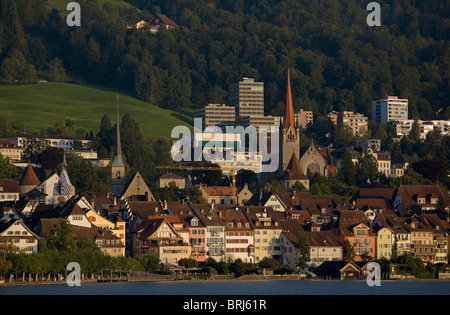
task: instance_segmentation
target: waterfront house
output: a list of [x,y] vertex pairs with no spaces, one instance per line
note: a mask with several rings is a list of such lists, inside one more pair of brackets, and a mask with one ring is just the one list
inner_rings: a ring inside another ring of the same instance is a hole
[[183,202],[167,202],[167,210],[166,210],[169,215],[173,215],[178,216],[184,228],[189,229],[189,242],[191,246],[191,250],[190,253],[192,258],[198,261],[206,261],[206,227],[196,215],[191,207],[186,202],[182,201]]
[[376,259],[386,258],[387,259],[391,259],[392,257],[393,251],[393,247],[394,232],[391,228],[387,227],[383,227],[377,231],[377,242],[376,255]]
[[434,230],[422,218],[414,214],[412,217],[404,219],[411,234],[411,254],[413,257],[417,257],[421,258],[424,263],[429,262],[433,263],[436,255],[436,245],[434,241]]
[[12,245],[17,248],[18,251],[28,254],[34,253],[38,253],[38,242],[40,237],[36,234],[26,225],[22,219],[9,219],[5,222],[0,222],[0,244],[3,243]]
[[222,220],[220,216],[220,212],[216,209],[214,204],[210,205],[200,204],[193,204],[191,206],[196,215],[199,219],[206,227],[206,256],[212,258],[216,261],[226,261],[226,250],[225,235],[226,223]]
[[162,217],[149,219],[144,221],[131,231],[133,243],[133,257],[138,257],[145,254],[152,254],[157,256],[163,264],[177,264],[180,259],[190,257],[191,253],[191,248],[177,232],[167,218]]
[[434,238],[433,242],[436,246],[435,251],[434,263],[442,263],[447,264],[449,260],[448,259],[448,240],[449,234],[448,223],[446,220],[442,220],[435,214],[423,214],[424,219],[430,227],[434,229]]
[[[103,254],[111,256],[125,256],[125,247],[121,240],[117,237],[110,231],[94,226],[89,226],[89,227],[77,225],[71,225],[72,232],[71,237],[74,238],[86,239],[90,239],[94,241],[96,245],[101,251]],[[41,218],[37,227],[40,236],[43,238],[50,232],[53,231],[56,225],[61,218]]]
[[279,219],[285,219],[285,214],[268,207],[244,206],[242,208],[243,212],[249,221],[254,232],[255,256],[255,263],[259,262],[266,257],[270,257],[280,261],[282,256],[281,237],[282,228],[279,224]]
[[320,231],[320,225],[312,223],[310,230],[305,232],[310,248],[310,263],[314,266],[320,265],[325,261],[339,261],[343,259],[343,248],[342,244],[334,233],[330,230]]
[[338,238],[343,245],[347,239],[354,248],[355,257],[355,261],[364,260],[362,255],[366,255],[375,259],[376,255],[376,235],[373,231],[370,223],[363,211],[357,210],[344,210],[339,212],[339,225],[336,231]]
[[282,228],[282,231],[280,236],[281,240],[282,252],[281,262],[282,264],[291,268],[298,268],[298,248],[300,233],[304,231],[301,225],[298,220],[287,220],[279,220],[279,223]]
[[221,220],[225,225],[225,261],[232,262],[237,259],[240,259],[244,262],[255,263],[255,255],[254,232],[249,220],[239,206],[217,206],[217,212]]
[[[383,257],[390,259],[395,254],[398,256],[410,253],[411,238],[411,234],[405,225],[404,218],[399,217],[395,214],[382,212],[384,213],[377,213],[377,216],[374,222],[376,223],[377,243],[377,259]],[[390,234],[391,240],[391,245],[388,244]],[[383,229],[388,229],[388,231],[381,231]],[[380,237],[380,230],[383,236]]]
[[358,280],[362,279],[361,269],[356,263],[349,261],[325,261],[314,270],[314,273],[319,277],[327,279],[350,280]]

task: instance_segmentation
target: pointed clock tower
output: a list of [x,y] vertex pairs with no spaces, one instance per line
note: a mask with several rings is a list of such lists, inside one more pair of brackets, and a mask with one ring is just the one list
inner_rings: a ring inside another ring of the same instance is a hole
[[294,114],[290,81],[290,74],[288,68],[287,76],[286,99],[286,104],[284,117],[283,124],[280,129],[280,154],[281,152],[279,172],[282,173],[285,171],[290,161],[292,156],[295,155],[295,157],[300,156],[300,129],[296,126],[295,122],[295,118]]

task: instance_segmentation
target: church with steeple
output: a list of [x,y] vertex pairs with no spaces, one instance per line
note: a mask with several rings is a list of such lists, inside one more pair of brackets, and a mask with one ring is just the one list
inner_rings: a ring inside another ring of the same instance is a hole
[[279,172],[282,173],[286,170],[289,164],[292,157],[298,158],[300,155],[300,130],[295,123],[295,119],[293,105],[290,81],[290,74],[288,68],[287,76],[286,101],[285,112],[283,120],[283,124],[280,129],[280,163]]
[[295,122],[295,120],[290,81],[290,74],[288,69],[287,77],[286,98],[285,114],[284,115],[283,124],[280,129],[280,165],[279,172],[283,175],[280,182],[282,187],[285,189],[290,189],[296,182],[300,182],[306,189],[309,189],[309,180],[303,171],[299,163],[300,151],[300,129]]
[[125,180],[125,167],[123,161],[121,148],[120,133],[120,129],[118,103],[118,95],[117,97],[117,102],[116,125],[116,138],[115,155],[112,161],[111,166],[111,192],[113,197],[120,197],[124,190],[126,185]]

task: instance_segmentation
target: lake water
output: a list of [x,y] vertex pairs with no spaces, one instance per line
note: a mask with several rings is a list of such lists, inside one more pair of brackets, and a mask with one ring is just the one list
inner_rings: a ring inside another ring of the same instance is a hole
[[123,282],[82,284],[78,287],[70,287],[65,284],[0,287],[0,295],[185,295],[189,296],[200,295],[254,296],[267,295],[450,295],[450,281],[408,281],[382,280],[380,286],[369,287],[365,281],[313,280],[280,280],[278,281],[172,281],[150,282]]

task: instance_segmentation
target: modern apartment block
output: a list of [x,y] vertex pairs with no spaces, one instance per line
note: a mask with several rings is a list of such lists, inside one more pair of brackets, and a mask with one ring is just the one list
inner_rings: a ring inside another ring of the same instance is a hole
[[295,114],[296,118],[297,126],[299,127],[301,131],[305,131],[308,126],[313,124],[313,111],[306,111],[302,109],[301,109]]
[[[420,138],[425,140],[427,133],[435,129],[439,129],[442,135],[448,135],[450,131],[450,120],[432,120],[428,121],[418,120],[417,123],[419,127]],[[396,123],[396,132],[398,137],[406,136],[410,133],[414,120],[401,120]]]
[[252,115],[263,116],[264,114],[264,82],[257,82],[252,78],[248,78],[244,77],[241,81],[236,83],[230,84],[229,89],[229,104],[235,107],[237,111],[237,116],[243,117]]
[[203,129],[208,126],[218,126],[222,128],[226,126],[235,126],[235,108],[232,106],[227,106],[223,104],[209,104],[203,108],[197,109],[194,113],[194,118],[202,118]]
[[361,114],[348,111],[338,112],[334,111],[330,113],[329,112],[328,116],[332,121],[334,125],[340,126],[344,124],[348,126],[352,129],[353,135],[357,135],[359,133],[363,130],[367,130],[368,126],[368,118]]
[[338,125],[339,125],[343,124],[348,126],[352,129],[353,135],[357,135],[358,134],[365,129],[366,131],[368,128],[368,118],[361,114],[348,111],[342,111],[338,116]]
[[372,101],[372,121],[376,123],[386,124],[386,123],[391,121],[408,120],[408,99],[400,99],[396,96],[387,96],[380,100],[376,100]]
[[269,133],[270,132],[275,132],[279,130],[280,122],[280,117],[274,116],[268,115],[270,116],[261,116],[251,115],[253,116],[249,116],[243,117],[240,121],[241,125],[245,128],[249,126],[253,126],[255,127],[257,132],[264,130]]

